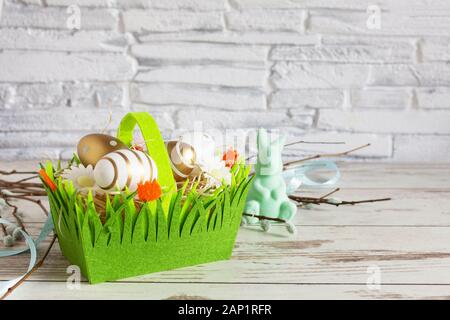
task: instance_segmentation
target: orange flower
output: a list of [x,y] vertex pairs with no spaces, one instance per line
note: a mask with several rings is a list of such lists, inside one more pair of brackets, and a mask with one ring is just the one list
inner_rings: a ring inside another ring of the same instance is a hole
[[138,196],[139,200],[144,201],[150,201],[155,200],[161,197],[162,191],[161,192],[161,187],[157,181],[158,180],[155,180],[151,181],[147,181],[141,184],[138,184],[137,191]]
[[238,154],[236,150],[232,148],[231,147],[228,151],[224,152],[222,159],[223,160],[225,161],[225,166],[229,168],[234,167],[232,166],[236,163],[238,156]]
[[45,170],[44,169],[40,169],[39,174],[45,183],[52,191],[53,193],[57,188],[57,186],[56,185],[47,174]]

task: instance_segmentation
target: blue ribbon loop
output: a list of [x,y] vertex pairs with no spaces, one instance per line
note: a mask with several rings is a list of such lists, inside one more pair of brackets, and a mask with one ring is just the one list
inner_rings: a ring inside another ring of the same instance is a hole
[[[15,255],[23,253],[30,251],[30,259],[28,268],[26,272],[22,275],[14,279],[7,281],[0,288],[0,296],[4,295],[8,290],[18,282],[35,266],[37,258],[37,248],[44,239],[52,232],[53,228],[53,222],[50,214],[49,215],[39,235],[36,240],[33,240],[29,234],[23,230],[19,229],[26,241],[27,247],[23,248],[11,249],[4,249],[0,250],[0,257],[6,257]],[[15,225],[7,220],[0,218],[0,224],[15,226]]]
[[[283,176],[286,182],[287,190],[287,194],[291,194],[295,192],[300,186],[313,187],[327,187],[335,185],[340,178],[340,172],[337,166],[333,161],[327,160],[319,160],[307,162],[297,167],[283,171]],[[310,176],[313,172],[318,170],[322,170],[325,169],[331,170],[334,174],[332,177],[325,181],[321,181],[313,180]]]

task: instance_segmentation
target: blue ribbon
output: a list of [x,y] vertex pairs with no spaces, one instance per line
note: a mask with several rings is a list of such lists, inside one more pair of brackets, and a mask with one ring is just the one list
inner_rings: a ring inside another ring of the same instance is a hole
[[[0,286],[0,296],[4,295],[8,290],[18,282],[35,266],[37,258],[37,248],[44,239],[52,232],[53,228],[53,222],[50,214],[49,215],[39,235],[36,240],[33,240],[29,234],[23,230],[19,229],[26,241],[27,247],[23,248],[11,249],[4,249],[0,250],[0,257],[5,257],[20,254],[25,252],[30,251],[30,259],[28,268],[26,272],[21,276],[11,280],[7,281],[4,285]],[[7,220],[0,218],[0,224],[8,225],[13,226],[17,226]]]
[[[315,187],[324,187],[331,186],[337,183],[340,178],[340,172],[337,166],[333,161],[327,160],[319,160],[307,162],[299,166],[292,169],[288,169],[283,171],[283,176],[286,182],[287,190],[287,194],[291,194],[295,192],[300,186]],[[310,178],[310,174],[317,170],[322,170],[327,169],[334,172],[334,176],[325,181],[317,181]]]

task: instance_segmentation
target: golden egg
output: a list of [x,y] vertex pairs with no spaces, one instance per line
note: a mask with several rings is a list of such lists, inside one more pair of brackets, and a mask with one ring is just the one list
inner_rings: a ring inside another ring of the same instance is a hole
[[183,181],[187,179],[194,169],[196,161],[196,153],[194,149],[191,145],[184,142],[178,141],[169,141],[166,145],[169,156],[174,177],[177,182]]
[[117,150],[124,149],[128,149],[128,147],[122,142],[116,138],[108,135],[102,134],[89,134],[80,139],[77,146],[77,153],[79,158],[81,162],[84,166],[90,165],[95,166],[100,159],[107,154]]

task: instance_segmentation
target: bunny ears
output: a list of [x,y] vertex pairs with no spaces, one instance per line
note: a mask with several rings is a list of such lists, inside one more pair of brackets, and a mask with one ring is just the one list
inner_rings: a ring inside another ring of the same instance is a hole
[[277,148],[278,152],[281,152],[284,146],[286,138],[284,135],[280,136],[276,139],[272,141],[271,141],[268,133],[266,129],[260,128],[258,132],[257,138],[258,150],[266,150],[270,148]]

